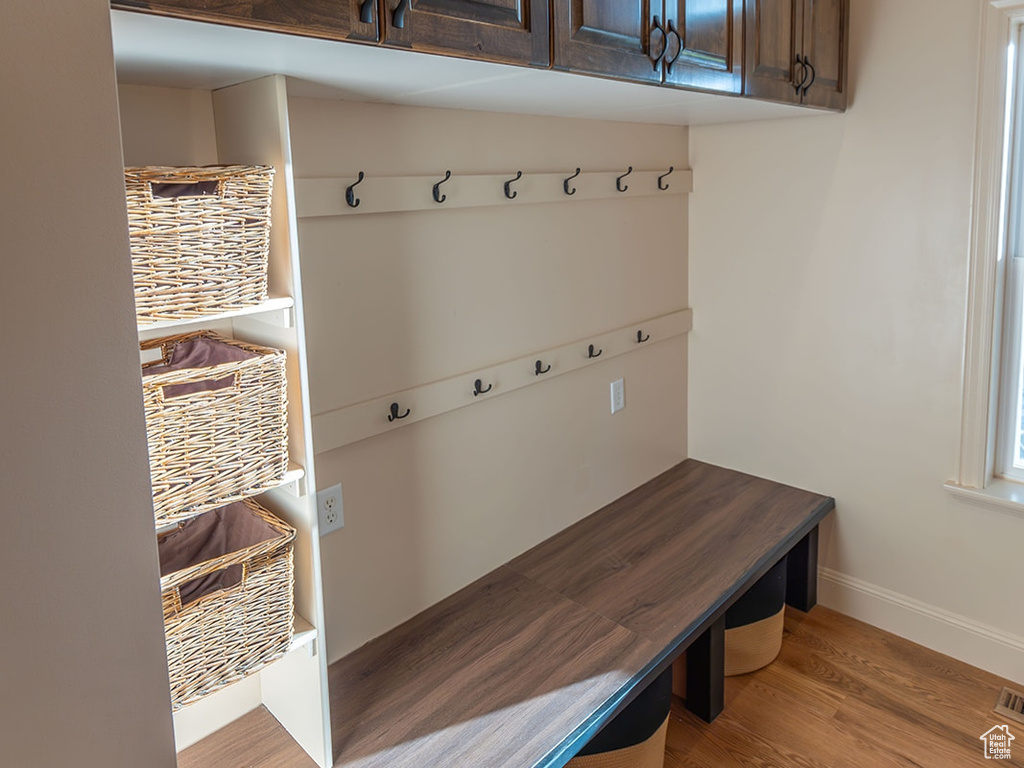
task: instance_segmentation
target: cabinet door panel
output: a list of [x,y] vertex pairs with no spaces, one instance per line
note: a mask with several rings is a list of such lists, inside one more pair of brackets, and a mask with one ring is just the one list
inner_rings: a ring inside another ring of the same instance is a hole
[[803,68],[796,65],[796,57],[802,45],[800,29],[802,0],[746,0],[745,22],[746,30],[744,61],[744,93],[749,96],[784,102],[799,103],[800,95],[795,86]]
[[[379,40],[377,0],[112,0],[111,7],[132,10],[140,10],[187,19],[336,39],[375,42]],[[364,14],[370,22],[360,21]]]
[[651,0],[553,0],[554,67],[559,69],[600,74],[627,80],[660,82],[662,78],[662,66],[655,60],[665,51],[665,37],[663,32],[651,29],[653,20],[657,15],[659,30],[664,28],[661,0],[655,0],[653,9]]
[[385,0],[385,44],[430,52],[459,55],[480,59],[547,67],[550,62],[550,40],[548,0]]
[[849,5],[848,0],[805,0],[803,23],[803,52],[813,67],[815,79],[804,95],[804,104],[834,109],[846,109],[846,53]]
[[666,58],[665,82],[681,86],[739,94],[742,88],[742,60],[743,40],[742,0],[666,0],[665,15],[677,35],[670,33]]

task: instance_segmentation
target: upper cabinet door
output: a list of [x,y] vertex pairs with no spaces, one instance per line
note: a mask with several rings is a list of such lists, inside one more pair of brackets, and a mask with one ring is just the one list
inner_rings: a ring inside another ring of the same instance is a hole
[[383,0],[384,16],[384,44],[421,51],[464,56],[480,59],[545,67],[550,64],[550,37],[548,0]]
[[111,7],[130,10],[143,10],[176,17],[252,28],[287,32],[335,39],[374,42],[379,41],[377,0],[243,0],[210,2],[212,0],[111,0]]
[[668,45],[665,61],[665,82],[684,87],[739,94],[742,90],[743,12],[743,0],[665,0],[665,10]]
[[802,53],[802,32],[801,21],[803,0],[746,0],[746,24],[744,90],[745,95],[776,101],[799,103],[801,92],[798,86],[803,78],[803,65],[797,63],[797,55]]
[[554,67],[559,69],[600,74],[627,80],[657,82],[662,81],[662,67],[667,41],[661,0],[643,0],[553,0],[553,33]]
[[849,4],[848,0],[804,0],[803,25],[803,54],[809,68],[808,80],[803,91],[803,104],[838,110],[846,109],[846,99],[847,39]]

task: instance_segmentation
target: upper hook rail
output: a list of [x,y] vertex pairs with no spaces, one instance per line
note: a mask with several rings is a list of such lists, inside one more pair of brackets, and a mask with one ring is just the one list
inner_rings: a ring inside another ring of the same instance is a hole
[[506,198],[513,199],[517,197],[517,191],[510,191],[510,185],[515,182],[519,180],[522,176],[522,171],[518,171],[516,176],[514,178],[504,182],[504,191]]
[[663,180],[668,176],[674,172],[674,166],[670,166],[666,173],[658,177],[658,186],[659,190],[666,191],[669,187],[668,183],[663,185]]
[[570,182],[581,174],[581,168],[577,167],[574,174],[563,180],[563,187],[565,194],[570,196],[576,193],[577,190],[574,186],[570,191],[569,184]]
[[444,203],[447,198],[446,194],[441,194],[439,188],[441,184],[449,180],[452,174],[450,170],[446,170],[445,177],[433,185],[433,198],[438,204]]
[[346,188],[345,196],[347,204],[352,208],[357,208],[361,202],[359,198],[355,198],[354,191],[355,187],[364,180],[364,172],[359,171],[357,180]]
[[629,166],[627,172],[622,175],[617,177],[616,182],[616,189],[620,192],[624,192],[628,190],[628,185],[623,185],[622,180],[633,172],[633,167]]

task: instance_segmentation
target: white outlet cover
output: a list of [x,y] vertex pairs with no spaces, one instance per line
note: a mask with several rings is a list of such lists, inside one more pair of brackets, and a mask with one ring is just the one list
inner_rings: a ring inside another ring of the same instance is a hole
[[344,527],[344,509],[341,483],[317,492],[317,504],[319,531],[321,537]]
[[613,414],[621,410],[625,407],[624,387],[624,379],[618,379],[610,383],[611,413]]

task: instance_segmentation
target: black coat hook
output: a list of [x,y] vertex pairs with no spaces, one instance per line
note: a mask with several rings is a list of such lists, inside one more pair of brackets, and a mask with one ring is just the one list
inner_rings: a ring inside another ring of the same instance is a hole
[[570,191],[569,184],[570,182],[581,174],[581,168],[577,167],[574,174],[564,180],[563,187],[565,194],[570,196],[575,194],[577,190],[574,186]]
[[644,343],[650,339],[650,335],[643,336],[643,330],[638,330],[637,335],[637,343]]
[[473,395],[476,396],[487,393],[493,388],[493,384],[489,384],[486,389],[482,388],[482,379],[476,379],[474,384],[474,388]]
[[603,352],[603,350],[599,350],[595,353],[594,345],[590,344],[588,348],[588,359],[598,358]]
[[542,361],[537,359],[535,369],[535,375],[539,376],[548,372],[552,369],[550,364],[545,368],[542,367]]
[[633,172],[633,167],[629,165],[627,172],[616,179],[616,187],[619,192],[624,192],[628,190],[628,185],[622,185],[622,180]]
[[450,170],[447,170],[444,178],[433,185],[433,197],[435,201],[440,204],[445,202],[448,196],[441,194],[439,188],[441,184],[449,180],[452,174]]
[[345,196],[347,204],[352,208],[358,207],[361,202],[359,198],[355,198],[354,193],[354,188],[364,180],[364,173],[359,170],[357,181],[350,185],[346,189]]
[[407,408],[404,414],[399,415],[399,405],[397,402],[393,402],[390,406],[390,414],[387,421],[392,422],[396,420],[403,419],[410,415],[411,409]]
[[510,185],[515,182],[519,180],[522,176],[522,171],[518,171],[516,176],[512,179],[509,180],[504,183],[504,190],[505,196],[509,199],[513,199],[517,197],[517,191],[510,191]]
[[663,180],[668,176],[674,172],[674,167],[670,165],[668,172],[658,177],[658,188],[663,191],[669,188],[668,184],[663,184]]

